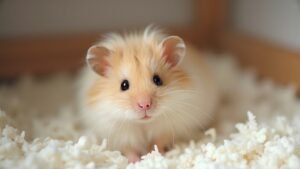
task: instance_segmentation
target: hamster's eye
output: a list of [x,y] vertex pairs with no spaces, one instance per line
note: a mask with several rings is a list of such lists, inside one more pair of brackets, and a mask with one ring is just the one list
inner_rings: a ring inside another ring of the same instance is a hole
[[153,77],[153,81],[155,85],[159,86],[163,85],[163,83],[161,79],[158,75],[154,75]]
[[125,79],[126,80],[123,80],[120,87],[122,91],[125,91],[129,89],[129,81]]

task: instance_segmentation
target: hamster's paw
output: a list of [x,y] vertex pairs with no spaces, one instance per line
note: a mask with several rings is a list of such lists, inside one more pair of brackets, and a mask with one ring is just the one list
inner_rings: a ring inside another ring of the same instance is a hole
[[154,145],[156,145],[158,149],[161,154],[165,154],[170,148],[170,140],[168,136],[167,138],[165,134],[164,136],[163,136],[159,138],[154,140]]
[[133,151],[127,151],[126,153],[125,151],[125,156],[126,156],[129,162],[130,163],[134,163],[140,161],[140,157],[139,153],[137,153]]

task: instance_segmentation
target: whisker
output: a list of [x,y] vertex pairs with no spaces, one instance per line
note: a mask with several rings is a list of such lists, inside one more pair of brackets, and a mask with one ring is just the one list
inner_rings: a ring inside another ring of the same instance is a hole
[[[185,122],[185,123],[189,124],[189,122],[192,121],[192,122],[197,124],[201,126],[200,127],[201,132],[204,132],[205,126],[200,122],[201,120],[197,118],[195,118],[192,114],[188,113],[185,112],[183,116],[182,113],[182,112],[186,110],[181,110],[184,109],[180,107],[176,107],[176,109],[171,108],[171,110],[169,107],[169,111],[171,112],[175,112],[171,115],[178,118],[180,118],[180,120]],[[206,117],[204,118],[210,120],[212,121],[214,118],[214,117],[204,113],[201,114]],[[191,125],[187,125],[189,126]]]
[[[185,137],[189,137],[191,134],[191,132],[189,131],[192,131],[188,129],[190,129],[189,125],[186,125],[190,123],[186,123],[184,120],[183,126],[184,124],[184,128],[182,128],[185,132],[184,131],[185,135],[184,133]],[[175,118],[179,118],[178,117],[181,119],[184,119],[179,116],[175,116],[177,115],[173,116],[172,114],[173,119]],[[169,114],[165,113],[163,113],[167,115]],[[168,115],[169,119],[172,119],[172,118],[170,118]],[[172,120],[167,120],[171,122]]]

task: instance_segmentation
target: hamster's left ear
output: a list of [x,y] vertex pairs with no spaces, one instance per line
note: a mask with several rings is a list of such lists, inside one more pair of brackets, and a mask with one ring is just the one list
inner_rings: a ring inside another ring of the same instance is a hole
[[107,48],[100,46],[95,45],[89,48],[87,53],[86,60],[88,65],[93,71],[102,76],[106,76],[107,71],[110,66],[108,59],[110,52]]
[[172,67],[177,65],[181,62],[185,55],[186,47],[184,42],[180,37],[176,36],[168,36],[160,44],[163,49],[163,58],[164,56],[166,60],[171,66]]

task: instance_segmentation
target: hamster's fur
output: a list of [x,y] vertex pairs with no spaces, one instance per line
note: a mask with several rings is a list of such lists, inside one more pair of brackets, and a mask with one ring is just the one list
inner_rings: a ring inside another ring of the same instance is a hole
[[[98,135],[100,139],[108,138],[108,147],[113,150],[118,150],[127,155],[133,152],[140,155],[147,153],[152,145],[157,143],[162,152],[164,147],[170,145],[178,140],[187,139],[191,139],[194,133],[207,126],[213,116],[218,100],[218,91],[212,74],[209,67],[201,53],[189,45],[187,47],[182,39],[177,36],[168,36],[164,34],[159,30],[152,27],[147,27],[143,32],[131,33],[123,35],[115,34],[110,34],[103,40],[94,45],[88,50],[87,57],[87,62],[89,66],[83,71],[81,82],[80,102],[81,108],[81,116],[87,128]],[[129,83],[123,83],[125,79]],[[126,91],[121,85],[125,86]]]

